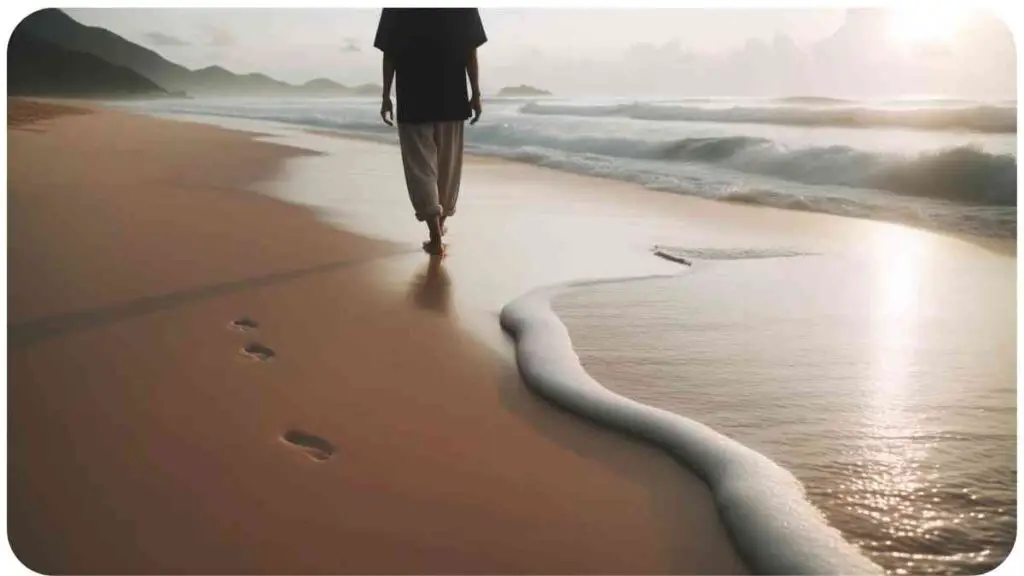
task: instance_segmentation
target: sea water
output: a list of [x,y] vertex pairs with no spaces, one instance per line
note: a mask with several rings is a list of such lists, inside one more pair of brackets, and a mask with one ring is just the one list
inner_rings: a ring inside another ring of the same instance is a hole
[[[574,172],[634,182],[668,192],[775,207],[900,222],[943,231],[1006,238],[1016,237],[1016,102],[1008,101],[981,102],[945,99],[864,102],[837,99],[796,97],[776,99],[688,99],[683,101],[603,99],[556,100],[496,99],[486,101],[485,121],[466,129],[467,150]],[[151,112],[227,116],[265,120],[396,142],[396,131],[381,123],[376,99],[233,99],[165,100],[130,104]]]

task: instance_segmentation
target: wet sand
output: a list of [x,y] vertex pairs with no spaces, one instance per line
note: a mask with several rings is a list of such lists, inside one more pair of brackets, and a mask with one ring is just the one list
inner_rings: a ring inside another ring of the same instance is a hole
[[[450,251],[442,267],[452,295],[442,308],[502,355],[511,350],[495,319],[502,306],[533,288],[588,278],[638,277],[655,274],[679,274],[678,278],[570,290],[555,302],[555,310],[565,317],[587,370],[614,391],[707,423],[776,459],[809,483],[814,503],[829,514],[831,505],[820,495],[874,467],[857,465],[857,472],[823,482],[804,473],[841,452],[835,445],[802,461],[787,451],[804,448],[775,441],[797,423],[814,423],[822,414],[835,415],[834,407],[776,420],[779,412],[803,407],[800,395],[844,375],[868,396],[868,420],[899,413],[900,396],[890,394],[913,374],[941,372],[946,360],[935,358],[913,368],[900,342],[943,343],[920,358],[952,344],[951,359],[967,353],[974,364],[996,364],[997,382],[1014,367],[979,349],[1007,350],[1001,318],[1013,318],[1014,241],[955,237],[889,223],[717,202],[648,190],[632,184],[586,177],[495,159],[470,158],[466,164],[459,216],[451,222]],[[265,191],[314,208],[323,220],[379,238],[412,246],[421,238],[422,228],[401,215],[408,211],[395,145],[306,134],[299,128],[247,121],[204,119],[275,135],[267,140],[322,150],[327,156],[295,159]],[[417,261],[397,258],[371,266],[386,288],[413,274]],[[887,549],[833,515],[829,517],[874,558],[887,563]],[[682,248],[694,267],[681,266],[651,256],[653,245]],[[906,337],[924,319],[949,321],[961,329],[937,329],[925,336]],[[741,339],[769,333],[768,344],[788,351],[772,354]],[[838,430],[813,432],[822,438],[864,430],[849,421]],[[720,337],[719,330],[735,321],[741,340]],[[824,348],[809,357],[789,353],[807,344]],[[759,398],[772,398],[782,389],[791,397],[761,406]],[[721,274],[728,269],[760,269],[746,276]],[[691,328],[693,342],[673,344]],[[854,363],[832,359],[845,354],[858,358]],[[347,188],[335,191],[332,182],[345,179]],[[865,371],[850,379],[849,365]],[[799,257],[760,260],[770,254]],[[888,427],[907,423],[884,418]],[[781,338],[780,325],[794,329]],[[703,354],[715,360],[689,360]],[[671,325],[671,335],[658,332]]]
[[[484,346],[457,318],[450,268],[433,263],[413,245],[341,232],[304,209],[249,191],[263,180],[283,186],[310,155],[295,148],[256,141],[244,133],[104,111],[80,114],[9,100],[8,539],[20,560],[38,572],[70,573],[743,573],[704,484],[660,452],[582,422],[529,395],[509,358]],[[330,180],[339,193],[361,194],[359,174],[367,156],[348,156],[346,176]]]

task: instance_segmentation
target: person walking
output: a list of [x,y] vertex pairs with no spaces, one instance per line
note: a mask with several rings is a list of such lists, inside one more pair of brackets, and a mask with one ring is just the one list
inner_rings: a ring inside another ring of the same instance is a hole
[[[443,255],[445,248],[442,238],[446,231],[446,221],[455,215],[460,190],[465,121],[476,124],[482,114],[477,50],[487,39],[478,9],[404,9],[384,8],[381,14],[373,46],[382,52],[383,90],[380,118],[390,126],[397,125],[406,184],[417,220],[427,223],[428,239],[422,246],[431,255]],[[391,98],[393,81],[397,100],[397,115]]]

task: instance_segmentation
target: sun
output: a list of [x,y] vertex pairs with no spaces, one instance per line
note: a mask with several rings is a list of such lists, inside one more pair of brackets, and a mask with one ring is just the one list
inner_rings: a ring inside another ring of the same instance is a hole
[[938,7],[934,8],[898,9],[892,12],[889,19],[889,33],[892,38],[907,45],[942,44],[952,41],[963,23],[964,15],[961,11]]

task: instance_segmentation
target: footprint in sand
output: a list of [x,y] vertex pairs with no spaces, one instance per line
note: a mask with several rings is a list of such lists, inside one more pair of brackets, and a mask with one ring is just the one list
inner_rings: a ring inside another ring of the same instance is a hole
[[276,353],[270,348],[261,344],[253,342],[248,344],[242,349],[242,353],[246,356],[257,361],[268,361],[272,359],[276,356]]
[[331,443],[324,439],[308,433],[293,429],[285,432],[281,437],[283,441],[301,450],[314,460],[322,462],[331,458],[335,451],[335,447]]
[[229,328],[243,332],[255,331],[259,326],[259,323],[255,320],[248,316],[244,316],[238,319],[237,319],[230,323]]

